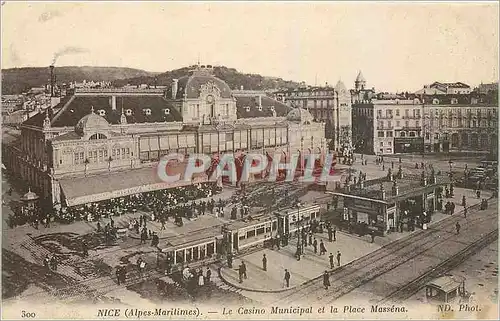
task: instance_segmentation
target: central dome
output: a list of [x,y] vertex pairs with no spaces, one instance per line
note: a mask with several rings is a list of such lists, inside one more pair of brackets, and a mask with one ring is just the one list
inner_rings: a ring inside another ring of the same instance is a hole
[[228,84],[224,81],[212,75],[209,70],[198,69],[193,72],[192,75],[188,76],[181,77],[178,81],[178,88],[176,98],[186,98],[199,98],[203,87],[206,86],[215,88],[219,94],[221,98],[232,98],[232,92]]
[[75,128],[77,132],[82,133],[90,129],[91,130],[108,128],[109,127],[109,123],[102,117],[94,113],[92,108],[91,113],[87,115],[80,119]]
[[306,123],[312,123],[314,119],[313,117],[308,110],[301,108],[296,108],[289,112],[287,116],[287,120],[290,121],[299,122],[303,124]]

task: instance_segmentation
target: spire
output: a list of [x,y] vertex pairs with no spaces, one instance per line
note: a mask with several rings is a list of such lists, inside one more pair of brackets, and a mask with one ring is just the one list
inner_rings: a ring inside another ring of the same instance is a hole
[[361,71],[362,70],[360,70],[356,78],[356,82],[366,82],[366,81]]

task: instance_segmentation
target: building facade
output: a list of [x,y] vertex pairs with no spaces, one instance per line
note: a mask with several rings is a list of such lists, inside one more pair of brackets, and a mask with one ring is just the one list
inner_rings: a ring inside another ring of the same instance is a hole
[[423,96],[423,113],[424,117],[422,130],[424,133],[425,151],[430,152],[445,152],[452,151],[475,152],[490,152],[496,154],[498,150],[498,103],[484,95],[476,93],[465,95],[457,95],[435,96],[433,95]]
[[[361,152],[376,154],[441,152],[487,152],[496,153],[498,149],[498,123],[497,119],[498,105],[495,92],[486,94],[475,91],[469,92],[470,87],[462,83],[455,83],[450,89],[442,88],[426,87],[415,94],[380,94],[368,101],[364,101],[353,104],[353,135],[356,148]],[[468,92],[464,94],[450,94],[446,92],[458,90]]]
[[316,122],[307,110],[300,108],[293,109],[268,97],[261,97],[259,106],[252,97],[235,97],[226,82],[213,76],[211,69],[198,66],[193,70],[191,75],[175,80],[168,89],[76,89],[73,94],[62,98],[58,105],[34,116],[21,124],[21,141],[4,147],[4,164],[22,179],[50,205],[70,206],[142,192],[165,188],[156,173],[159,159],[164,155],[175,152],[186,155],[197,153],[209,154],[257,152],[288,155],[298,152],[303,154],[325,152],[324,123]]
[[423,149],[422,126],[422,104],[418,98],[412,99],[406,99],[402,96],[401,99],[372,99],[368,102],[353,105],[354,136],[357,143],[356,147],[361,152],[379,155],[386,154],[415,152],[419,152]]
[[342,81],[338,81],[334,88],[327,84],[323,87],[309,87],[305,86],[297,88],[280,91],[274,93],[276,100],[282,101],[291,107],[300,107],[309,111],[315,120],[325,123],[325,137],[330,140],[334,150],[347,151],[351,149],[352,145],[352,124],[351,95]]

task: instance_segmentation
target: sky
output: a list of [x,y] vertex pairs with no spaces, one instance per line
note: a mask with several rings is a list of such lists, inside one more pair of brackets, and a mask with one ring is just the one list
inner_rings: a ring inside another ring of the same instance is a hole
[[377,91],[415,91],[435,81],[449,82],[460,81],[473,85],[498,81],[499,11],[497,2],[469,3],[446,3],[290,2],[169,2],[128,3],[108,2],[53,3],[47,2],[7,2],[2,5],[2,68],[33,66],[48,66],[57,54],[56,66],[81,65],[127,67],[162,72],[195,64],[199,59],[202,64],[222,65],[246,72],[305,82],[311,85],[335,84],[340,78],[350,89],[358,72],[362,71],[369,87],[375,87]]

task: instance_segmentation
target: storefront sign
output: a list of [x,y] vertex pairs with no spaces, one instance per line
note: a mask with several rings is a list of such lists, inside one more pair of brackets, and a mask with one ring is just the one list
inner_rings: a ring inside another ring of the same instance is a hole
[[170,188],[180,187],[181,186],[190,185],[193,183],[202,183],[207,181],[207,178],[203,176],[204,177],[195,177],[192,182],[187,182],[183,180],[179,180],[175,182],[171,183],[162,182],[162,183],[151,184],[133,187],[120,190],[111,191],[102,193],[83,196],[77,197],[71,199],[67,199],[66,202],[68,206],[72,206],[89,203],[116,198],[141,193]]

